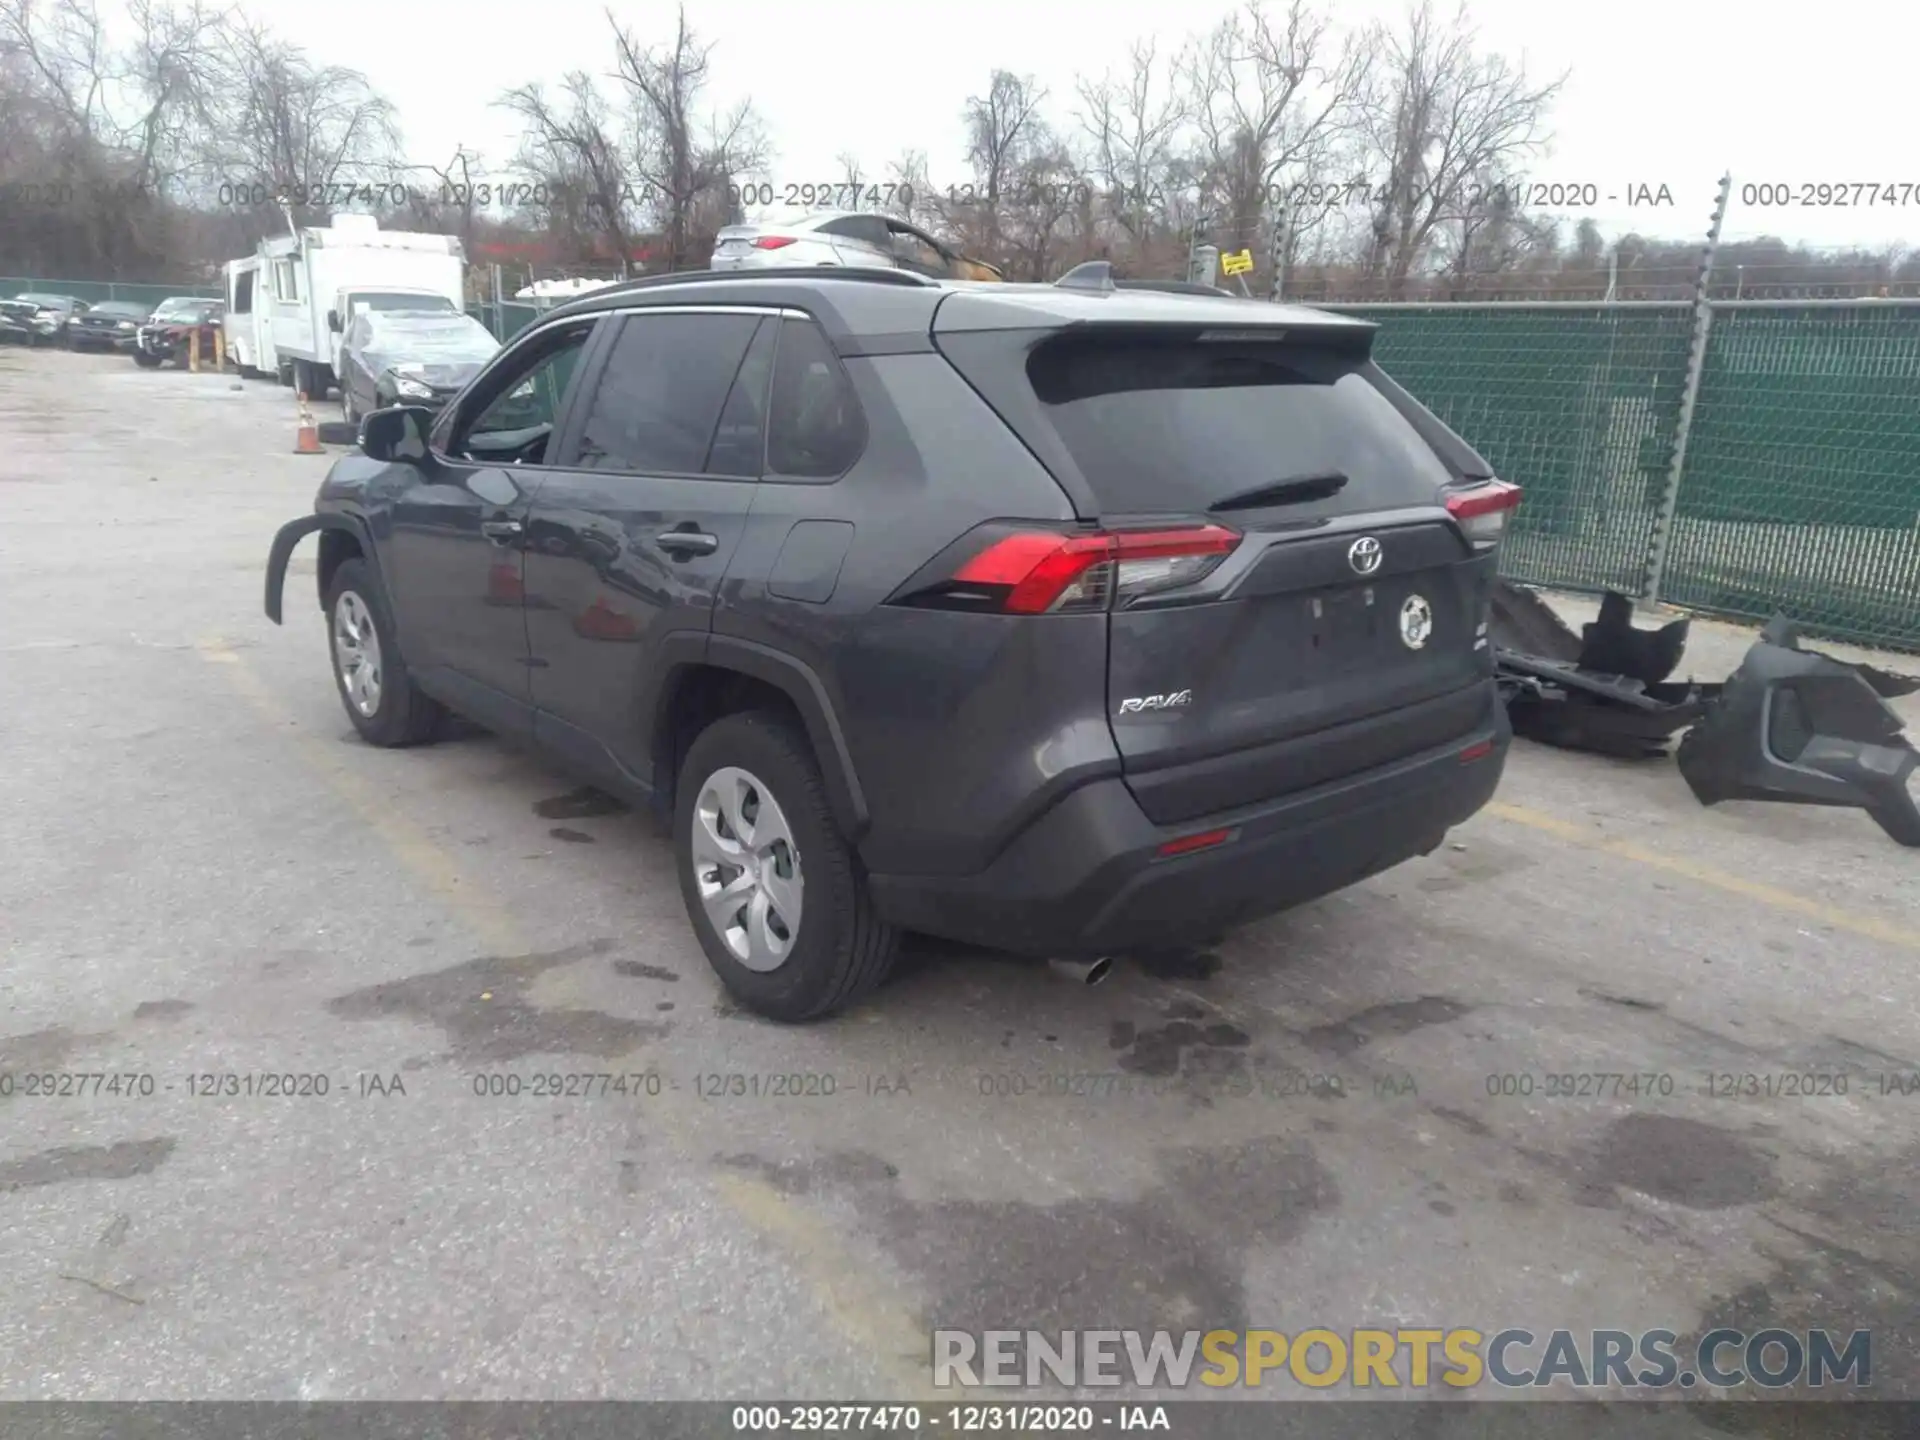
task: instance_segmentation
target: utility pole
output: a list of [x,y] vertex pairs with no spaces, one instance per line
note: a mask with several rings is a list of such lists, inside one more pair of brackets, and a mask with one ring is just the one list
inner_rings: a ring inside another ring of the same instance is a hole
[[1702,250],[1694,290],[1694,321],[1687,368],[1665,490],[1650,539],[1640,602],[1641,608],[1652,609],[1659,604],[1692,422],[1698,396],[1712,318],[1712,307],[1709,297],[1709,281],[1730,196],[1731,172],[1721,178],[1706,240]]
[[1275,207],[1272,223],[1272,247],[1270,293],[1269,298],[1272,303],[1279,303],[1283,300],[1284,273],[1290,246],[1290,219],[1284,200]]
[[1208,212],[1202,211],[1196,217],[1190,231],[1189,251],[1187,259],[1187,278],[1190,282],[1195,279],[1199,249],[1205,237],[1210,219]]

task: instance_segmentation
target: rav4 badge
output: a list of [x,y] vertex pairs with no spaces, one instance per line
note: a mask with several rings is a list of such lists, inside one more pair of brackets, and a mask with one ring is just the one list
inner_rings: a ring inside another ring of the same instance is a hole
[[1400,634],[1404,644],[1410,649],[1421,649],[1427,642],[1433,630],[1433,615],[1429,603],[1419,594],[1408,595],[1401,608],[1399,619]]
[[1172,693],[1124,699],[1117,713],[1124,715],[1149,711],[1156,711],[1188,706],[1192,698],[1190,689]]

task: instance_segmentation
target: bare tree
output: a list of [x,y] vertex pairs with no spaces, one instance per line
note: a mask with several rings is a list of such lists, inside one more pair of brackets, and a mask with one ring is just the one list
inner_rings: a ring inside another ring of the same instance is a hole
[[303,49],[280,39],[257,23],[236,18],[225,33],[221,72],[213,81],[225,98],[217,132],[208,142],[211,167],[223,183],[274,199],[287,198],[297,224],[322,223],[354,187],[371,187],[391,173],[401,143],[395,108],[359,71],[337,65],[315,66]]
[[968,97],[962,114],[967,136],[967,155],[976,183],[969,221],[989,259],[998,261],[1004,206],[1011,197],[1013,182],[1030,156],[1051,147],[1052,139],[1038,110],[1047,93],[1029,77],[1021,77],[1004,70],[994,70],[985,96]]
[[1177,155],[1190,118],[1184,96],[1175,83],[1175,66],[1162,63],[1151,41],[1134,44],[1125,75],[1080,82],[1078,124],[1090,150],[1087,166],[1091,179],[1102,189],[1102,208],[1137,250],[1147,239],[1154,221],[1165,215],[1170,197],[1186,181]]
[[1431,0],[1419,0],[1399,32],[1375,25],[1369,36],[1375,67],[1364,110],[1378,174],[1370,182],[1371,225],[1365,271],[1370,281],[1384,281],[1389,296],[1404,295],[1409,274],[1422,261],[1434,232],[1447,218],[1463,216],[1475,185],[1497,184],[1545,145],[1545,116],[1565,77],[1537,86],[1501,56],[1480,52],[1464,6],[1448,22],[1436,18]]
[[520,118],[523,128],[517,167],[528,176],[537,203],[532,207],[567,257],[581,260],[608,246],[623,260],[632,253],[635,227],[631,212],[635,178],[614,127],[616,122],[606,101],[586,72],[574,71],[564,78],[561,97],[551,99],[537,82],[508,91],[499,103]]
[[740,176],[757,172],[765,163],[768,147],[751,102],[742,102],[727,112],[703,119],[698,113],[710,80],[712,44],[700,44],[681,8],[672,41],[663,46],[643,46],[608,13],[615,30],[619,80],[629,95],[633,169],[660,217],[667,267],[676,270],[707,256],[714,232],[731,217],[736,201],[730,187]]
[[888,164],[885,181],[881,186],[883,209],[910,223],[925,229],[938,228],[946,223],[945,207],[930,177],[928,159],[924,151],[907,150]]
[[1324,181],[1336,174],[1349,140],[1358,130],[1356,107],[1365,89],[1367,51],[1356,37],[1336,35],[1325,15],[1296,0],[1276,17],[1256,0],[1245,11],[1232,14],[1185,53],[1181,63],[1199,135],[1198,156],[1217,228],[1226,244],[1241,246],[1255,243],[1277,201],[1293,198],[1288,224],[1297,241],[1317,228],[1329,208],[1316,202]]

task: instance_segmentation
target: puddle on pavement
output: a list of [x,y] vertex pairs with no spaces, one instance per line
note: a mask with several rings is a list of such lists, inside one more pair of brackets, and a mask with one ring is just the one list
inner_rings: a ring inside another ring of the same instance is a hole
[[754,1174],[785,1194],[841,1198],[852,1204],[867,1232],[925,1288],[925,1316],[929,1327],[978,1330],[1015,1327],[1050,1331],[1085,1327],[1093,1316],[1104,1329],[1244,1328],[1249,1322],[1242,1272],[1253,1247],[1282,1246],[1300,1239],[1316,1217],[1337,1210],[1341,1199],[1333,1177],[1304,1141],[1267,1138],[1230,1146],[1166,1150],[1157,1155],[1158,1182],[1130,1200],[1076,1198],[1053,1204],[912,1199],[900,1192],[897,1169],[866,1153],[838,1153],[806,1165],[778,1165],[750,1155],[719,1156],[716,1163]]
[[329,1013],[348,1020],[408,1018],[438,1025],[446,1034],[454,1059],[466,1062],[500,1062],[535,1054],[582,1054],[615,1059],[671,1032],[671,1022],[633,1020],[599,1011],[539,1007],[524,998],[532,983],[547,971],[613,952],[617,947],[612,939],[600,939],[548,952],[506,957],[483,957],[440,970],[351,991],[328,1002]]

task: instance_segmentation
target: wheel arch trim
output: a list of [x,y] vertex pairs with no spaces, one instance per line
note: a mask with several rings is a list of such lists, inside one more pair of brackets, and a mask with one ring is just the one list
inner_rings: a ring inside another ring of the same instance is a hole
[[857,843],[869,827],[871,816],[846,737],[827,687],[812,667],[782,651],[739,637],[683,632],[667,637],[658,656],[662,684],[654,718],[655,736],[662,734],[679,690],[673,673],[700,666],[733,671],[767,683],[785,695],[798,712],[820,766],[834,817],[848,843]]
[[323,531],[341,531],[353,537],[367,562],[378,572],[378,560],[372,537],[363,521],[359,517],[344,513],[322,512],[301,517],[282,526],[276,534],[269,553],[265,581],[264,606],[267,617],[276,625],[283,624],[283,598],[285,574],[293,553],[300,541],[310,534]]

